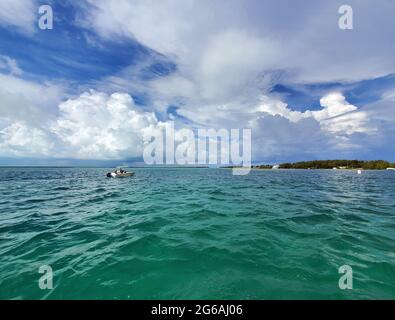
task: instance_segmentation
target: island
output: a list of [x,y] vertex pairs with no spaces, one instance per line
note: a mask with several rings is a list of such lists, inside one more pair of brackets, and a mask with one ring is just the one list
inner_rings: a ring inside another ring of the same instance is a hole
[[[305,161],[289,163],[284,163],[276,165],[266,164],[251,165],[252,169],[262,170],[281,169],[302,169],[306,170],[323,169],[348,170],[395,170],[395,163],[387,162],[389,161],[379,160],[366,161],[358,160],[314,160],[310,161]],[[238,166],[228,166],[223,168],[231,169],[238,168]]]
[[351,169],[376,170],[385,170],[389,168],[395,168],[395,163],[391,163],[387,161],[381,160],[366,161],[356,160],[317,160],[313,161],[307,161],[291,163],[284,163],[279,165],[279,168],[284,169],[344,169],[342,170]]

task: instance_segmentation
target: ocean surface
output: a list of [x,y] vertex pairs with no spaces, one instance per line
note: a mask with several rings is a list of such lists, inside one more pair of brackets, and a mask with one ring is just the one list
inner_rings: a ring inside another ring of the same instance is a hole
[[[395,299],[395,171],[365,171],[360,176],[354,171],[313,170],[305,171],[288,170],[252,171],[248,176],[233,176],[228,169],[134,169],[136,177],[124,179],[110,179],[105,177],[108,168],[0,168],[0,299],[306,299]],[[353,290],[339,289],[339,268],[344,264],[353,268]],[[41,265],[49,265],[53,270],[53,290],[41,290],[38,285],[41,275],[38,271]]]

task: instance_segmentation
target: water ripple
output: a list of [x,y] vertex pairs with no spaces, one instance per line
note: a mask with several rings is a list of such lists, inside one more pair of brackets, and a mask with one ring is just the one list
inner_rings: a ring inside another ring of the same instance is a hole
[[[0,298],[15,299],[101,299],[173,299],[219,299],[306,298],[321,299],[395,298],[395,256],[394,252],[395,228],[395,174],[391,172],[365,172],[362,176],[346,171],[253,171],[250,175],[241,177],[232,176],[230,170],[212,169],[136,169],[136,176],[131,179],[117,180],[104,177],[108,169],[46,168],[0,168]],[[44,264],[52,265],[55,273],[55,288],[48,294],[37,287],[38,267]],[[354,273],[354,290],[345,292],[338,289],[338,268],[345,264],[352,265]]]

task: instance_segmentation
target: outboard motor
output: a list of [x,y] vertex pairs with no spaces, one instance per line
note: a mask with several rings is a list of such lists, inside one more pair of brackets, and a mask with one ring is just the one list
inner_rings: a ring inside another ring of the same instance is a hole
[[111,173],[107,173],[107,177],[110,178],[112,177]]

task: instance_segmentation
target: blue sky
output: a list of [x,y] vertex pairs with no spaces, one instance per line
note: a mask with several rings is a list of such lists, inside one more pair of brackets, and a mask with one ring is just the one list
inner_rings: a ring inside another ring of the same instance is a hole
[[40,30],[35,25],[35,34],[23,33],[16,29],[5,26],[0,27],[0,34],[1,38],[0,49],[2,53],[18,61],[18,65],[32,78],[39,78],[47,80],[61,79],[62,80],[73,81],[79,84],[85,84],[120,71],[124,68],[144,58],[149,53],[149,49],[135,41],[130,40],[122,41],[101,40],[93,33],[87,29],[80,28],[74,24],[75,16],[78,12],[74,6],[59,2],[54,2],[52,6],[54,11],[54,29],[46,32]]
[[[54,30],[39,30],[37,23],[39,2],[34,0],[2,0],[0,9],[0,164],[92,164],[140,161],[143,147],[142,132],[174,120],[178,128],[251,128],[253,135],[253,162],[279,162],[331,158],[385,159],[395,161],[394,135],[395,109],[395,42],[393,38],[395,23],[390,13],[395,6],[391,1],[349,1],[354,13],[354,29],[341,31],[338,26],[340,1],[304,1],[302,5],[288,0],[272,1],[183,1],[167,0],[153,4],[143,0],[73,1],[49,1],[54,13]],[[121,120],[114,116],[114,110],[122,110],[126,119]]]

